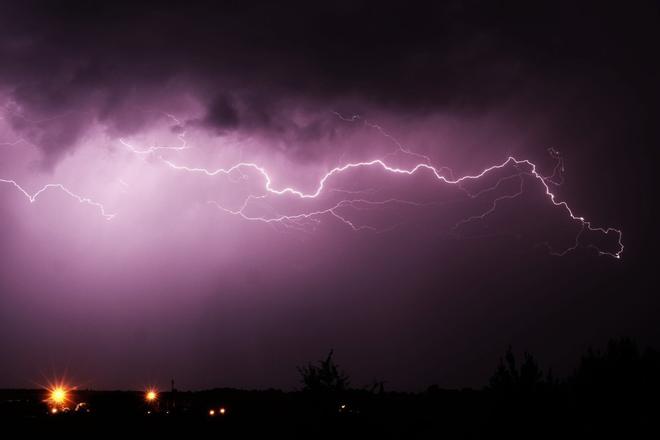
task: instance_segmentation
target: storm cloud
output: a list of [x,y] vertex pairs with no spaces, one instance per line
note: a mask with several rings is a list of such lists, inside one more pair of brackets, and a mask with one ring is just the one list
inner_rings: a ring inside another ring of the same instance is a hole
[[[374,108],[407,115],[449,112],[453,114],[481,115],[513,106],[518,113],[540,108],[564,124],[577,117],[590,121],[599,117],[575,106],[608,90],[608,102],[617,104],[631,95],[624,83],[629,83],[630,63],[646,50],[645,26],[628,27],[630,21],[639,19],[643,11],[617,12],[612,7],[594,4],[533,6],[521,2],[504,5],[476,2],[443,2],[417,5],[362,2],[333,2],[319,6],[303,2],[257,3],[229,2],[219,6],[211,2],[162,4],[149,2],[127,5],[117,1],[95,6],[82,2],[5,2],[0,21],[0,81],[12,104],[5,109],[14,128],[44,150],[46,163],[55,161],[67,150],[75,146],[91,117],[101,121],[121,137],[140,130],[150,118],[124,115],[132,108],[156,106],[181,94],[192,94],[201,101],[207,114],[199,122],[218,132],[263,129],[292,141],[318,135],[323,127],[295,124],[287,114],[292,106],[327,108],[350,114],[367,114]],[[529,7],[526,20],[509,19]],[[600,109],[600,117],[611,118],[606,109]]]
[[[627,8],[595,2],[314,2],[107,2],[29,1],[0,3],[0,245],[0,350],[13,356],[0,366],[0,386],[25,386],[44,372],[68,370],[77,380],[108,388],[139,387],[147,380],[167,384],[173,375],[183,388],[296,386],[295,367],[335,349],[338,361],[354,374],[356,385],[384,379],[395,389],[420,389],[434,382],[446,386],[480,386],[507,344],[534,349],[560,371],[585,346],[619,334],[637,335],[642,342],[660,340],[654,311],[659,300],[647,289],[657,242],[651,192],[656,186],[651,154],[657,146],[658,88],[658,5],[641,1]],[[440,171],[442,179],[425,167],[411,175],[378,165],[344,169],[322,180],[330,170],[355,162],[377,160],[406,171],[420,163]],[[459,184],[446,182],[500,164],[507,165]],[[620,259],[611,258],[619,249],[617,230],[626,245]],[[582,216],[601,229],[585,229]],[[543,182],[558,196],[553,204]]]

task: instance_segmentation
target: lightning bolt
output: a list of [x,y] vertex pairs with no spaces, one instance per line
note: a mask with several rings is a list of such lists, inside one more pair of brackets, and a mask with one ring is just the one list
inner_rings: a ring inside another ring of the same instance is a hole
[[[101,203],[76,193],[60,183],[50,183],[43,186],[34,193],[29,192],[13,179],[0,179],[0,183],[8,184],[18,190],[31,203],[36,202],[39,197],[47,191],[52,189],[61,191],[70,197],[76,200],[80,203],[95,207],[106,220],[112,220],[116,215],[116,213],[108,213],[104,205]],[[29,119],[16,110],[17,104],[13,101],[4,105],[4,112],[32,124],[36,124],[57,119],[65,116],[71,112],[66,113],[52,117],[35,120]],[[0,146],[16,146],[22,143],[32,145],[25,139],[21,137],[13,141],[0,142]],[[0,119],[5,119],[7,116],[0,116]]]
[[35,192],[31,194],[27,191],[14,180],[0,179],[0,183],[10,184],[26,197],[30,203],[34,203],[43,193],[50,189],[55,189],[60,190],[80,203],[89,205],[97,208],[102,216],[107,220],[111,220],[117,215],[114,213],[107,213],[104,205],[91,199],[75,193],[63,185],[58,183],[53,183],[45,185]]
[[19,138],[13,141],[8,141],[0,142],[0,146],[6,146],[11,147],[16,146],[22,143],[27,143],[24,138]]
[[[410,168],[401,168],[388,165],[382,158],[368,161],[349,163],[333,168],[322,176],[315,190],[306,192],[290,187],[277,188],[273,186],[272,178],[264,167],[252,162],[240,162],[230,167],[211,170],[204,168],[179,165],[161,157],[164,163],[175,170],[204,174],[208,176],[227,175],[242,169],[253,169],[263,177],[265,194],[260,196],[249,196],[237,211],[220,206],[216,201],[214,204],[230,214],[238,215],[247,220],[269,223],[286,221],[299,224],[300,220],[308,220],[326,214],[331,214],[355,230],[372,228],[358,227],[337,213],[338,208],[354,203],[366,203],[366,200],[342,200],[331,208],[297,215],[283,215],[272,217],[255,217],[245,214],[245,210],[251,201],[271,194],[277,196],[290,195],[303,199],[314,199],[319,197],[332,177],[352,169],[376,167],[393,174],[413,175],[423,170],[430,171],[435,179],[445,184],[459,186],[463,183],[480,179],[493,172],[511,165],[519,169],[527,169],[517,174],[503,179],[507,179],[521,175],[527,175],[539,182],[542,186],[546,196],[553,205],[564,210],[572,220],[581,223],[581,228],[576,238],[575,245],[561,251],[550,250],[552,254],[560,256],[578,248],[581,234],[586,230],[608,234],[613,233],[617,235],[618,249],[614,252],[608,252],[596,248],[599,254],[619,258],[623,252],[622,233],[620,229],[597,227],[583,217],[576,215],[565,201],[558,201],[556,196],[549,187],[558,183],[552,179],[557,176],[558,165],[551,176],[545,177],[538,172],[535,164],[528,160],[509,156],[504,162],[488,167],[476,174],[453,178],[445,176],[440,169],[426,163],[419,163]],[[456,226],[480,219],[482,220],[494,212],[501,201],[518,197],[523,193],[523,181],[521,178],[519,191],[513,194],[497,197],[493,202],[491,208],[479,215],[470,217],[460,222]],[[401,203],[405,201],[392,199],[388,201]],[[495,185],[497,186],[504,180],[502,179]]]
[[185,137],[186,132],[183,132],[176,136],[180,140],[181,144],[180,146],[158,146],[154,145],[146,148],[138,148],[126,141],[123,138],[119,138],[119,142],[130,151],[135,154],[146,155],[165,150],[174,151],[182,151],[190,148],[187,144]]
[[[564,168],[563,157],[554,149],[547,150],[556,162],[551,175],[543,176],[531,161],[510,156],[500,163],[488,167],[477,173],[456,177],[450,168],[433,165],[430,157],[409,150],[379,125],[363,119],[358,115],[347,118],[338,113],[333,112],[339,119],[348,123],[362,122],[365,126],[375,130],[388,139],[396,146],[395,151],[373,160],[346,163],[332,168],[320,177],[314,189],[307,192],[290,186],[278,187],[265,167],[255,162],[242,161],[227,167],[211,169],[181,165],[159,154],[165,151],[179,152],[190,148],[185,138],[185,130],[177,136],[181,144],[177,146],[152,146],[145,148],[138,148],[123,138],[119,138],[119,143],[135,155],[146,155],[157,154],[160,161],[173,170],[205,175],[210,177],[224,175],[231,179],[234,173],[239,174],[243,180],[248,178],[242,171],[253,170],[263,179],[263,193],[248,195],[237,209],[228,208],[215,201],[207,202],[225,212],[247,220],[282,226],[303,231],[317,226],[323,216],[330,215],[355,231],[368,230],[382,233],[393,228],[379,229],[369,225],[358,224],[342,213],[343,209],[365,210],[395,204],[405,204],[413,206],[427,206],[428,204],[393,198],[377,201],[362,197],[369,191],[353,191],[328,188],[331,179],[351,170],[373,168],[392,174],[410,176],[423,172],[429,172],[437,182],[457,188],[473,199],[498,189],[502,183],[519,178],[519,186],[515,192],[495,197],[489,208],[479,214],[468,217],[455,224],[453,231],[468,223],[485,220],[503,201],[515,199],[524,193],[525,178],[530,179],[541,185],[546,198],[554,206],[563,210],[571,220],[581,224],[573,245],[561,250],[554,250],[546,243],[552,255],[563,256],[579,247],[581,238],[585,231],[597,232],[605,235],[614,234],[617,240],[617,250],[608,252],[591,245],[600,254],[619,259],[623,252],[622,231],[616,228],[594,226],[592,222],[576,214],[567,202],[559,200],[551,188],[563,184]],[[291,215],[279,214],[268,216],[248,215],[247,210],[253,203],[271,196],[276,197],[288,196],[304,200],[318,199],[326,191],[347,193],[359,198],[343,199],[326,208]],[[46,184],[32,195],[13,180],[0,179],[0,183],[11,184],[33,204],[41,194],[50,189],[57,189],[82,203],[96,207],[104,218],[111,220],[116,214],[107,213],[103,204],[75,193],[61,184],[56,183]],[[499,179],[494,185],[476,192],[470,191],[464,186],[508,167],[515,169],[516,173]],[[387,159],[397,154],[402,154],[420,159],[414,166],[400,167],[389,164]],[[171,114],[163,113],[181,128],[182,122]]]

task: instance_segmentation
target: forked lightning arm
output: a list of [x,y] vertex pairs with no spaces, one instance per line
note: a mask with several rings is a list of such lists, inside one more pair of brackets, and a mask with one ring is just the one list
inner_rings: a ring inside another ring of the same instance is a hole
[[[424,163],[420,163],[409,169],[390,166],[380,159],[362,162],[349,163],[332,169],[323,175],[314,191],[306,193],[291,187],[277,188],[273,186],[271,178],[266,169],[254,163],[248,162],[242,162],[229,167],[212,170],[182,166],[161,158],[172,169],[205,174],[211,176],[222,174],[228,175],[235,171],[245,168],[254,169],[264,177],[264,192],[276,195],[284,195],[289,194],[304,199],[313,199],[322,194],[327,182],[331,177],[351,169],[370,167],[379,167],[390,173],[412,175],[421,170],[427,170],[432,172],[436,179],[450,185],[459,185],[466,181],[479,179],[491,172],[511,165],[528,167],[529,171],[523,172],[539,181],[543,187],[546,195],[555,206],[563,208],[572,220],[580,222],[582,228],[580,235],[584,229],[600,232],[604,234],[616,233],[618,242],[618,251],[612,252],[598,251],[600,255],[608,255],[619,259],[624,248],[622,241],[622,233],[619,229],[595,227],[583,217],[575,215],[573,211],[565,201],[557,201],[555,194],[550,190],[549,182],[555,184],[549,177],[542,176],[537,170],[536,165],[528,160],[520,160],[510,155],[504,162],[489,167],[474,175],[468,175],[454,179],[445,177],[440,171],[431,165]],[[340,202],[334,207],[319,211],[291,216],[280,216],[272,218],[258,217],[250,217],[244,214],[244,210],[249,202],[257,196],[249,196],[239,210],[230,210],[222,207],[227,212],[241,216],[247,219],[268,222],[279,222],[287,220],[293,221],[329,213],[336,216],[336,208],[356,201],[350,200]],[[503,196],[495,199],[492,209],[481,215],[465,220],[469,221],[478,218],[483,218],[494,210],[498,201],[507,198],[514,198],[522,193],[522,183],[520,191],[512,196]],[[562,255],[577,247],[577,240],[576,245],[564,251],[555,254]],[[352,227],[358,229],[351,223],[340,217]]]
[[[263,198],[268,195],[281,196],[288,195],[302,199],[316,199],[323,193],[327,183],[332,177],[353,169],[368,168],[379,168],[389,173],[395,174],[412,175],[423,170],[431,172],[436,180],[448,185],[456,186],[471,197],[475,197],[487,191],[494,190],[502,182],[516,176],[520,178],[520,187],[517,193],[496,197],[489,209],[480,215],[469,217],[459,222],[456,226],[478,219],[483,219],[494,211],[500,201],[517,197],[523,192],[523,175],[529,176],[542,185],[546,196],[552,204],[564,210],[572,220],[580,223],[581,227],[575,239],[574,245],[560,252],[551,252],[556,255],[563,255],[577,248],[582,234],[585,230],[597,232],[607,235],[613,233],[617,238],[617,250],[610,253],[597,248],[598,254],[620,258],[624,248],[621,229],[596,227],[582,216],[577,216],[565,201],[558,201],[550,186],[561,185],[563,176],[563,160],[556,150],[550,149],[550,154],[558,161],[551,176],[544,176],[539,173],[535,164],[528,160],[510,156],[503,162],[486,168],[476,174],[454,178],[452,171],[445,167],[437,168],[431,165],[428,157],[407,150],[379,126],[364,121],[365,125],[375,129],[392,140],[403,153],[423,159],[423,161],[409,168],[401,168],[389,165],[384,159],[348,163],[333,168],[323,175],[313,191],[305,192],[292,187],[277,188],[265,167],[252,162],[239,162],[230,167],[211,170],[200,167],[190,167],[177,164],[160,156],[159,157],[168,167],[177,170],[214,176],[222,174],[227,175],[246,169],[252,169],[262,176],[264,181],[264,192],[259,195],[249,195],[238,209],[233,210],[222,206],[216,202],[210,202],[228,213],[240,216],[247,220],[269,223],[287,223],[291,225],[301,226],[303,222],[319,223],[317,217],[324,215],[332,215],[355,230],[369,229],[377,230],[370,226],[359,226],[338,213],[338,209],[347,206],[352,207],[382,205],[390,203],[405,203],[419,206],[423,204],[403,200],[393,199],[382,201],[373,201],[365,199],[353,199],[341,200],[330,208],[293,215],[280,215],[268,217],[246,215],[245,210],[252,201]],[[32,195],[13,180],[0,179],[0,183],[12,184],[32,203],[48,189],[58,189],[82,203],[96,207],[104,218],[111,220],[116,214],[107,213],[103,204],[77,194],[58,183],[46,184]],[[462,183],[479,179],[494,171],[503,169],[509,165],[518,169],[518,174],[500,179],[496,185],[472,195],[463,188]],[[120,143],[134,154],[150,154],[165,150],[181,151],[189,148],[186,142],[185,132],[177,136],[182,144],[177,147],[151,147],[140,150],[121,138]],[[337,114],[345,122],[355,122],[360,117],[345,118]]]
[[62,191],[69,196],[75,199],[82,204],[87,204],[96,207],[104,218],[108,220],[112,219],[117,215],[114,213],[107,213],[104,205],[89,198],[76,194],[63,185],[61,184],[47,184],[45,185],[35,192],[31,194],[22,187],[14,180],[10,180],[0,179],[0,183],[4,183],[12,185],[29,200],[30,203],[34,203],[43,193],[50,189],[57,189]]

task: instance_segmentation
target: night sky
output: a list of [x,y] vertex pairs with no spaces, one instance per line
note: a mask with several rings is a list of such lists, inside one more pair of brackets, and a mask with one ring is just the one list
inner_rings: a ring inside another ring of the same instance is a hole
[[167,387],[172,377],[181,389],[228,387],[293,389],[300,386],[296,366],[325,357],[330,349],[358,387],[382,380],[394,391],[484,385],[508,345],[534,353],[542,365],[561,375],[571,372],[582,352],[613,337],[632,336],[641,344],[660,345],[657,286],[656,161],[660,64],[660,8],[656,2],[427,2],[179,2],[140,2],[2,1],[0,15],[0,387],[32,387],[63,375],[79,386],[105,389]]

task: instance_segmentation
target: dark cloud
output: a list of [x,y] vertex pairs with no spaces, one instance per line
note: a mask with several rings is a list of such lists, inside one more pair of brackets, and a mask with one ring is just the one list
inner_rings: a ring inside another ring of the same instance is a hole
[[222,131],[236,129],[240,123],[238,112],[233,103],[227,95],[220,95],[213,100],[208,109],[207,114],[204,120],[205,124]]
[[[7,250],[0,268],[0,333],[5,353],[22,353],[0,366],[0,378],[14,385],[41,365],[73,363],[80,372],[88,360],[108,376],[102,386],[133,385],[140,365],[159,365],[167,384],[175,362],[195,386],[218,386],[218,371],[227,385],[271,386],[263,365],[280,365],[273,383],[294,386],[296,365],[323,355],[325,347],[336,347],[366,382],[371,374],[413,390],[439,379],[448,385],[481,385],[506,344],[546,344],[559,360],[579,344],[628,332],[659,342],[653,277],[658,245],[652,196],[657,183],[652,154],[658,146],[658,2],[635,2],[624,7],[596,2],[506,2],[482,1],[414,2],[132,2],[34,1],[0,2],[0,114],[22,136],[44,150],[44,167],[52,167],[78,144],[88,128],[98,120],[114,138],[139,133],[175,108],[177,96],[188,95],[203,108],[193,115],[183,114],[172,130],[179,134],[191,126],[212,133],[253,135],[291,160],[314,163],[316,170],[341,157],[333,142],[352,130],[366,132],[391,151],[390,141],[362,124],[374,114],[384,117],[383,125],[415,142],[410,150],[443,153],[439,161],[482,166],[484,152],[497,151],[496,163],[511,149],[533,159],[555,146],[564,156],[567,169],[557,196],[598,225],[621,227],[626,248],[620,261],[579,251],[562,259],[548,256],[542,248],[529,251],[551,220],[545,211],[528,210],[534,201],[549,209],[540,185],[530,186],[518,206],[474,227],[488,238],[452,242],[434,235],[441,216],[463,214],[453,205],[439,206],[438,215],[416,217],[417,226],[384,234],[359,234],[328,221],[304,239],[221,213],[209,214],[208,195],[240,198],[236,179],[172,173],[164,166],[130,168],[122,162],[87,171],[85,154],[65,165],[92,177],[69,176],[79,191],[109,204],[120,197],[118,223],[97,219],[101,226],[80,227],[73,212],[90,208],[55,190],[33,205],[9,184],[2,200],[10,225],[0,230],[0,241]],[[278,187],[313,179],[283,160],[285,169],[275,173]],[[396,181],[397,195],[421,194],[423,180]],[[515,230],[514,237],[492,237],[486,229],[500,222]],[[354,176],[356,188],[371,188],[375,174]],[[363,116],[352,124],[331,116],[331,110]],[[414,215],[397,205],[395,221]],[[489,199],[469,200],[477,204],[488,210]],[[11,161],[0,163],[13,174]],[[551,211],[566,221],[564,210]],[[191,157],[190,166],[206,163]],[[355,150],[370,147],[356,142]]]
[[[329,2],[322,6],[301,2],[194,2],[139,2],[111,2],[93,5],[79,1],[45,2],[6,2],[0,11],[0,82],[22,106],[25,117],[50,116],[73,111],[93,111],[118,132],[137,130],[142,122],[139,118],[124,119],[126,102],[148,100],[150,91],[176,84],[209,104],[205,124],[217,131],[263,128],[289,133],[280,113],[282,99],[295,100],[322,107],[329,100],[345,97],[395,112],[412,113],[440,111],[483,113],[496,109],[515,98],[545,104],[557,97],[554,91],[585,77],[583,93],[593,95],[608,91],[615,98],[624,93],[643,93],[634,86],[648,70],[638,64],[650,50],[657,32],[650,26],[658,10],[653,3],[640,3],[625,11],[598,3],[529,5],[525,2],[423,2],[419,4],[376,2]],[[34,139],[51,157],[72,146],[80,133],[78,120],[71,120],[72,127],[41,127],[45,134]],[[305,127],[299,136],[318,135],[313,127]]]

